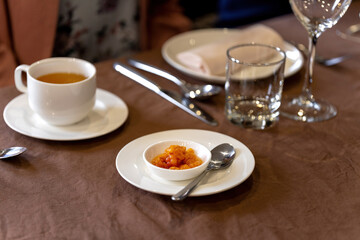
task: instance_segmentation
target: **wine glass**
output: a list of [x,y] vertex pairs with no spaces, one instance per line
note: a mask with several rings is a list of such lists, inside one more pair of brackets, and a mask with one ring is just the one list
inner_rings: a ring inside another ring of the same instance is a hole
[[313,71],[315,52],[315,47],[318,39],[325,30],[334,26],[345,13],[351,2],[351,0],[289,0],[291,7],[297,19],[300,21],[307,31],[309,36],[309,52],[307,62],[307,67],[302,92],[299,96],[294,98],[284,97],[282,101],[281,114],[286,117],[305,122],[314,122],[326,120],[336,116],[337,112],[335,107],[325,101],[319,99],[315,99],[312,93]]

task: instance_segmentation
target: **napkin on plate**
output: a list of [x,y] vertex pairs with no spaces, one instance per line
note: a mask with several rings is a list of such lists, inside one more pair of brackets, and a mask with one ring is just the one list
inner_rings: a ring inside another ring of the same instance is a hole
[[[225,75],[226,56],[226,52],[229,47],[240,44],[250,43],[252,42],[265,44],[283,48],[283,39],[278,33],[271,28],[261,24],[257,24],[242,30],[232,31],[228,34],[224,34],[224,38],[201,46],[178,53],[176,57],[180,62],[182,64],[197,72],[199,72],[208,75],[217,75],[221,76]],[[248,58],[252,58],[250,54]]]

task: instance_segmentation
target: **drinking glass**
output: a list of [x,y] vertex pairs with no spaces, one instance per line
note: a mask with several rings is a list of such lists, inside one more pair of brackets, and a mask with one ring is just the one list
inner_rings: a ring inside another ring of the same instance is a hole
[[314,122],[326,120],[336,116],[337,112],[335,107],[325,101],[319,99],[315,99],[312,93],[313,71],[315,52],[315,47],[318,39],[323,32],[336,24],[340,18],[344,15],[352,0],[290,0],[291,7],[296,17],[307,30],[309,37],[309,52],[307,62],[307,67],[302,92],[299,97],[292,98],[284,97],[282,101],[281,114],[289,118],[305,122]]
[[279,48],[262,44],[251,43],[231,47],[227,51],[226,80],[225,87],[226,97],[225,112],[226,116],[231,122],[244,128],[260,129],[264,129],[274,125],[278,121],[284,78],[284,72],[286,53]]

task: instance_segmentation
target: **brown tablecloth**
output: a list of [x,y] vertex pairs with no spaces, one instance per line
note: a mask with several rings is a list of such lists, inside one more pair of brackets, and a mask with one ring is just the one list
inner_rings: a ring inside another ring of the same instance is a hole
[[[0,239],[359,239],[360,231],[360,53],[349,60],[333,67],[315,66],[314,96],[328,100],[337,106],[338,114],[334,119],[317,123],[301,123],[281,117],[280,122],[274,127],[264,131],[245,130],[231,124],[224,116],[224,93],[207,102],[198,103],[219,121],[218,127],[206,125],[133,81],[113,71],[111,61],[102,62],[96,65],[98,72],[98,86],[121,97],[129,108],[129,116],[124,125],[109,134],[89,140],[64,142],[40,140],[22,135],[10,129],[1,118],[0,123],[0,148],[17,145],[27,147],[28,151],[16,158],[0,161]],[[168,197],[141,190],[126,182],[118,173],[115,166],[116,155],[127,143],[144,135],[171,129],[204,129],[222,133],[237,139],[249,147],[255,157],[256,165],[253,174],[240,185],[223,193],[202,197],[191,197],[182,202],[174,202]],[[289,15],[263,22],[278,31],[286,40],[306,43],[306,32],[293,16]],[[337,37],[333,28],[323,34],[319,41],[319,54],[332,56],[348,52],[359,52],[360,46]],[[159,51],[138,53],[136,57],[168,70],[191,82],[195,80],[175,70],[163,60]],[[342,29],[357,22],[360,5],[357,0],[335,28]],[[302,71],[286,80],[284,94],[297,92],[301,88]],[[20,93],[14,87],[0,89],[0,110],[4,108],[9,101]],[[174,85],[149,74],[145,74],[166,88],[178,89]]]

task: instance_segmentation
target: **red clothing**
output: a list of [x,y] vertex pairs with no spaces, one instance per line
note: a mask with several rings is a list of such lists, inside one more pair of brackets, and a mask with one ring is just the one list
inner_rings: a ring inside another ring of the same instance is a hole
[[[41,59],[51,57],[52,53],[58,18],[58,14],[59,0],[53,0],[49,1],[45,0],[0,0],[0,87],[14,84],[13,73],[17,65],[22,64],[30,64]],[[157,0],[153,1],[149,0],[139,0],[140,8],[140,46],[142,50],[159,47],[170,37],[178,33],[189,30],[191,25],[190,21],[182,14],[182,10],[179,6],[176,0],[161,1]]]

